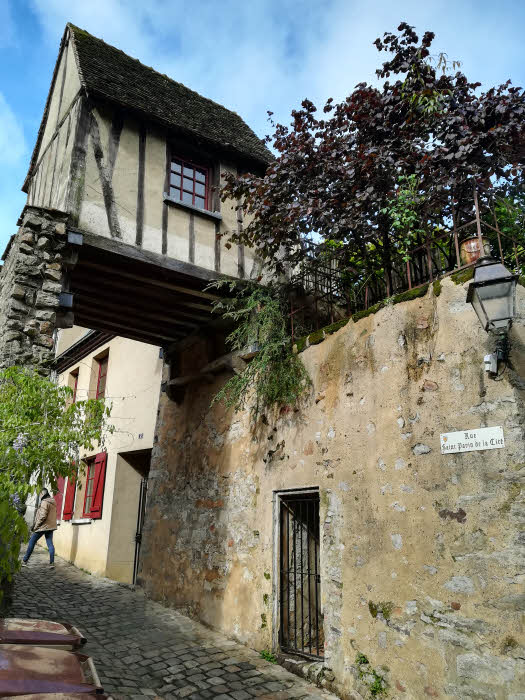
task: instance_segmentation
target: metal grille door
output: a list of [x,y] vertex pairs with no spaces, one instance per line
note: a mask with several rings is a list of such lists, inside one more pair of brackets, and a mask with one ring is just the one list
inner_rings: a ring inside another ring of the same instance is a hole
[[142,536],[145,518],[147,496],[148,478],[144,477],[141,481],[140,490],[139,505],[137,523],[137,529],[135,537],[135,552],[133,572],[133,584],[136,584],[139,570],[140,560],[140,552],[142,541]]
[[285,650],[318,658],[323,658],[324,652],[323,620],[321,609],[319,542],[319,493],[304,493],[281,496],[280,505],[280,647]]

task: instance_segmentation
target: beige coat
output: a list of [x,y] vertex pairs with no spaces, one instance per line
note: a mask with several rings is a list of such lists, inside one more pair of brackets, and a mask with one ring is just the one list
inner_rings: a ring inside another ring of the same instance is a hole
[[36,514],[33,529],[34,532],[52,531],[57,529],[57,508],[54,498],[50,497],[43,500],[42,501]]

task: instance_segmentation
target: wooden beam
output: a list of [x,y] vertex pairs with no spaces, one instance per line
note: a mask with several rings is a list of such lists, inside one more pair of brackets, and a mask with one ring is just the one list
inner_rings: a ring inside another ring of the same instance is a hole
[[188,375],[172,379],[167,383],[170,388],[181,388],[187,386],[188,384],[195,383],[205,380],[209,383],[213,382],[214,378],[213,374],[199,373],[200,374]]
[[[205,323],[209,320],[209,316],[205,316],[173,309],[173,313],[169,313],[173,308],[164,304],[157,306],[153,306],[145,307],[141,305],[133,305],[129,303],[131,297],[128,295],[127,300],[120,296],[96,296],[91,289],[85,293],[81,291],[75,294],[74,309],[77,303],[92,306],[93,309],[112,309],[118,314],[128,317],[135,318],[142,315],[144,318],[167,323],[173,325],[181,325],[193,329],[197,329],[200,323]],[[168,313],[158,313],[165,309]],[[183,319],[193,319],[193,321],[185,320]]]
[[203,373],[212,373],[220,371],[224,369],[229,369],[233,371],[237,374],[241,374],[248,364],[238,355],[238,352],[231,352],[214,360],[203,367],[201,371]]
[[158,268],[158,272],[165,271],[208,282],[217,278],[215,271],[208,270],[192,263],[182,261],[137,247],[112,238],[108,238],[87,232],[81,232],[83,236],[83,242],[82,246],[104,251],[123,259],[123,264],[127,264],[130,260]]
[[159,306],[164,310],[169,309],[187,316],[198,318],[203,321],[209,320],[212,316],[212,307],[204,304],[185,302],[178,297],[162,292],[134,287],[131,291],[128,283],[121,285],[114,281],[109,281],[104,278],[83,277],[76,277],[72,289],[73,293],[94,298],[117,298],[128,302],[132,299],[140,301],[142,309],[146,306],[150,309],[155,306]]
[[97,269],[105,273],[114,277],[120,277],[142,282],[150,285],[172,290],[190,296],[194,296],[212,301],[220,300],[219,296],[207,292],[178,285],[159,279],[125,271],[118,268],[87,260],[80,259],[76,267],[87,267],[91,269]]
[[76,319],[78,324],[85,327],[110,332],[120,336],[160,346],[164,344],[165,341],[172,342],[178,338],[183,337],[183,334],[175,334],[167,335],[164,333],[146,330],[142,328],[128,326],[124,324],[102,318],[95,313],[78,311]]

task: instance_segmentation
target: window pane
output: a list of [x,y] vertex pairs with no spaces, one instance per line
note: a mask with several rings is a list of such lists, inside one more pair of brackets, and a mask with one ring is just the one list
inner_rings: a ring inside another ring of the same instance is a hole
[[183,202],[191,204],[193,203],[193,194],[185,191],[183,191],[182,200]]
[[195,193],[198,195],[204,196],[205,194],[205,185],[198,182],[196,182],[195,185]]
[[170,190],[170,197],[174,198],[175,199],[179,199],[181,198],[180,193],[180,189],[176,189],[173,187],[171,187]]
[[195,172],[195,179],[200,182],[205,183],[206,177],[206,176],[205,172],[197,170]]
[[172,161],[171,169],[175,172],[178,173],[182,172],[181,171],[181,163],[177,161]]
[[170,184],[175,187],[180,187],[181,180],[180,175],[175,174],[171,172],[170,179]]
[[189,179],[185,177],[183,180],[183,189],[189,191],[189,192],[193,192],[193,185],[194,183],[192,179]]
[[205,199],[200,197],[195,196],[195,206],[196,206],[203,209],[205,208]]
[[184,168],[184,175],[193,179],[194,175],[194,169],[185,165]]

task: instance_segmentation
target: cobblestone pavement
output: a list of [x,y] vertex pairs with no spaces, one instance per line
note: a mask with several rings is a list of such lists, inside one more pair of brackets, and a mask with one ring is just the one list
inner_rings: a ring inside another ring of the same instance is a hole
[[283,700],[303,698],[314,700],[337,700],[334,696],[307,683],[279,666],[266,662],[257,653],[174,611],[146,599],[143,594],[110,581],[92,576],[57,558],[55,570],[49,570],[47,550],[43,553],[37,547],[28,566],[18,574],[15,586],[15,598],[11,616],[66,620],[79,628],[87,638],[86,652],[93,657],[105,690],[117,698],[169,700],[173,698],[231,700],[249,700],[253,698]]

